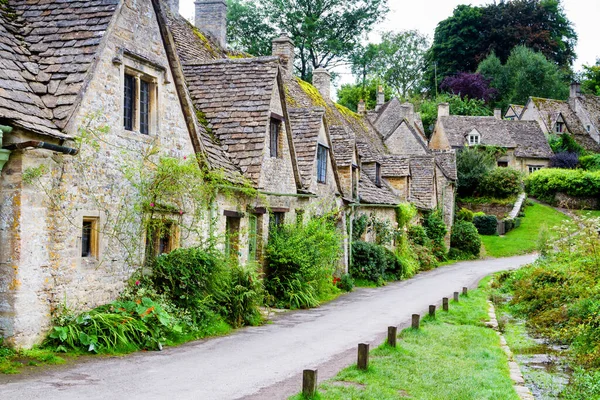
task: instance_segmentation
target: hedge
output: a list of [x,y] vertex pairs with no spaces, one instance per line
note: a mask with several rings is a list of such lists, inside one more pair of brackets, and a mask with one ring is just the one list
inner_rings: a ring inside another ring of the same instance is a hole
[[482,196],[500,199],[506,199],[516,195],[522,192],[522,186],[523,178],[521,173],[515,169],[507,168],[496,168],[491,171],[483,178],[478,187],[478,191]]
[[472,222],[458,220],[452,228],[451,237],[451,247],[462,252],[476,257],[480,255],[481,240],[478,234],[478,231]]
[[600,191],[600,171],[590,171],[557,169],[542,169],[531,174],[526,181],[526,190],[528,194],[539,199],[550,203],[554,202],[555,193],[564,193],[570,196],[582,198],[587,198],[596,197]]
[[497,226],[498,224],[497,217],[493,215],[476,215],[473,219],[473,223],[477,229],[478,233],[482,235],[495,235],[497,232]]

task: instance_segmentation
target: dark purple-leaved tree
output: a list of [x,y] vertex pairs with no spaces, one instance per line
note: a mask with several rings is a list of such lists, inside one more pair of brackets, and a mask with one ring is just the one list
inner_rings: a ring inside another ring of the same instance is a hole
[[495,98],[498,94],[497,90],[489,86],[491,80],[487,79],[482,75],[478,73],[472,73],[462,72],[452,76],[446,77],[441,84],[441,89],[455,95],[460,95],[464,100],[464,98],[484,100],[486,103]]

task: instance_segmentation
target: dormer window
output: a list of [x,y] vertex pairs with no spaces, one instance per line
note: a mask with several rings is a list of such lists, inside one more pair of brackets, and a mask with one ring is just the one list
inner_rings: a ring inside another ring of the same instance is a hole
[[565,124],[562,122],[557,122],[555,126],[555,132],[558,133],[563,133],[564,131]]
[[377,186],[381,186],[381,167],[380,163],[375,163],[375,183]]
[[469,146],[473,146],[481,144],[480,143],[480,133],[475,130],[473,130],[468,136],[468,142]]
[[317,153],[317,183],[326,183],[327,171],[327,157],[328,149],[325,145],[318,144]]

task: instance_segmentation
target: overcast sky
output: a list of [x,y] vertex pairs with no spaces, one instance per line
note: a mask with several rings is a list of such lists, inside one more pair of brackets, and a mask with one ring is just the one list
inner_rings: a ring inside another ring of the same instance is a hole
[[[491,3],[491,0],[475,0],[471,1],[451,0],[388,0],[390,9],[386,20],[378,25],[370,35],[369,39],[375,42],[379,40],[378,32],[385,30],[397,31],[415,29],[427,35],[432,39],[437,24],[451,15],[454,8],[460,4],[482,5]],[[579,38],[576,53],[578,57],[574,66],[576,70],[580,70],[582,64],[593,64],[600,55],[600,45],[597,38],[599,30],[600,0],[562,0],[567,16],[574,25]],[[180,10],[183,16],[190,19],[194,14],[194,0],[180,0]],[[343,77],[341,81],[348,81],[348,77]]]

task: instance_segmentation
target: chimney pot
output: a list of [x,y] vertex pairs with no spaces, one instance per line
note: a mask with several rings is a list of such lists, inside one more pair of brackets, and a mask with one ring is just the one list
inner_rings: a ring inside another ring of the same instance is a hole
[[375,111],[379,111],[379,110],[385,102],[385,95],[384,91],[383,86],[379,85],[381,86],[378,87],[377,100]]
[[446,117],[450,115],[449,108],[449,103],[442,103],[438,104],[438,118],[442,117]]
[[285,34],[281,34],[280,36],[272,41],[272,55],[279,57],[282,66],[285,71],[290,74],[293,74],[294,63],[295,53],[295,45],[291,38]]
[[195,0],[195,26],[203,32],[208,34],[214,39],[215,39],[221,48],[225,49],[227,45],[227,5],[225,0]]
[[576,82],[572,82],[570,86],[570,98],[574,98],[579,97],[579,96],[581,93],[581,87],[580,83]]
[[414,105],[408,102],[401,105],[402,113],[404,117],[404,119],[405,117],[412,126],[415,122],[415,118]]
[[317,89],[326,101],[331,99],[330,91],[331,85],[331,74],[324,68],[320,67],[313,71],[313,84]]
[[366,114],[366,105],[363,99],[360,99],[360,100],[357,107],[357,112],[362,115]]
[[494,117],[499,120],[502,120],[502,109],[498,108],[495,108],[494,111]]

